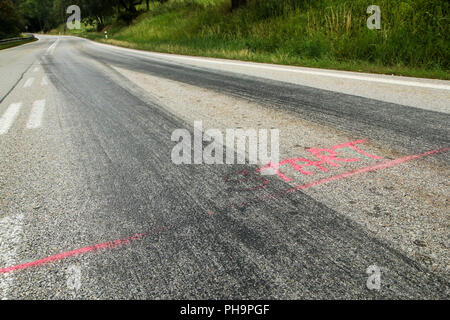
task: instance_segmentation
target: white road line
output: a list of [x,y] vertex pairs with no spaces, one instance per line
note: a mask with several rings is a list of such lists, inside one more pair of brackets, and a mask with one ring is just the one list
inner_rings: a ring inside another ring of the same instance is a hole
[[200,62],[204,64],[211,64],[235,66],[267,70],[296,73],[299,74],[307,74],[311,75],[354,80],[400,85],[435,89],[446,90],[450,90],[450,85],[409,80],[392,79],[381,77],[377,77],[377,75],[369,76],[346,73],[345,71],[338,71],[334,72],[326,71],[300,69],[300,67],[290,66],[282,66],[278,67],[273,65],[266,65],[259,63],[250,62],[244,63],[241,62],[227,61],[211,58],[202,58],[151,52],[145,52],[133,49],[123,48],[106,44],[98,43],[90,40],[82,39],[90,42],[95,45],[100,46],[114,50],[125,51],[129,53],[135,53],[141,56],[148,56],[154,58],[162,58],[170,61],[183,60],[187,61]]
[[47,86],[48,84],[48,80],[47,76],[44,76],[41,81],[41,86]]
[[46,50],[46,54],[53,54],[56,47],[60,40],[59,38]]
[[27,80],[24,85],[23,88],[26,88],[31,87],[34,81],[34,79],[35,78],[31,77],[28,79]]
[[[4,217],[0,219],[0,268],[10,266],[16,264],[17,248],[21,241],[23,230],[23,214],[19,214],[17,215]],[[0,299],[4,300],[8,299],[9,291],[12,285],[14,275],[10,272],[5,274],[0,274]]]
[[45,108],[46,100],[38,100],[33,103],[33,104],[29,118],[26,127],[29,129],[35,129],[41,127],[43,114],[44,114]]
[[11,104],[0,119],[0,135],[6,134],[9,130],[17,116],[22,106],[22,103],[13,103],[15,104]]
[[56,40],[48,49],[47,47],[46,54],[49,54],[50,52],[53,48],[56,43]]
[[196,58],[184,57],[178,57],[178,56],[174,59],[191,60],[189,61],[204,62],[214,64],[230,65],[243,67],[247,67],[277,71],[288,72],[318,76],[331,77],[335,78],[356,80],[389,84],[418,87],[437,89],[446,90],[450,90],[450,85],[428,83],[424,82],[413,81],[392,79],[380,78],[371,77],[347,74],[338,73],[322,71],[305,70],[297,69],[290,69],[281,67],[269,66],[250,64],[222,61],[206,60],[201,60]]

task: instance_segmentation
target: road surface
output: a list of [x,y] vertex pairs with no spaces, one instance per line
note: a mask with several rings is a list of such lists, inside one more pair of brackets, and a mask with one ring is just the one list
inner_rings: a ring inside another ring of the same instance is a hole
[[[448,219],[450,122],[450,82],[414,79],[139,52],[72,37],[39,36],[38,42],[0,51],[0,296],[4,299],[428,299],[449,299]],[[260,176],[257,165],[176,165],[171,160],[173,131],[182,127],[193,133],[193,122],[202,119],[204,128],[279,128],[281,159],[315,159],[310,149],[335,150],[341,159],[295,170],[294,165],[281,167],[278,175]]]

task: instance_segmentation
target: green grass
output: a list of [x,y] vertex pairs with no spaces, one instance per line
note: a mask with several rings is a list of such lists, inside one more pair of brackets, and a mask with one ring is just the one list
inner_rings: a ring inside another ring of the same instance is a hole
[[450,41],[449,4],[440,0],[378,0],[377,5],[381,7],[382,30],[369,30],[366,26],[366,8],[374,2],[369,0],[250,0],[247,7],[231,12],[229,0],[172,0],[165,4],[152,3],[150,12],[143,13],[129,26],[113,19],[107,28],[109,39],[104,39],[104,34],[95,32],[92,26],[70,33],[98,41],[131,48],[171,53],[204,56],[262,62],[366,72],[444,79],[450,79]]
[[37,39],[36,38],[29,40],[25,40],[17,41],[1,44],[0,45],[0,50],[1,50],[5,49],[22,45],[30,42],[37,41]]

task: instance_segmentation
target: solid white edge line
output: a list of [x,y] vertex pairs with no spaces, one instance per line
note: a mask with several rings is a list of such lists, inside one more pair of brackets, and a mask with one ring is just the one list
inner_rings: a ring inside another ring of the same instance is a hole
[[278,67],[269,65],[263,65],[253,62],[245,63],[230,61],[209,60],[214,58],[207,57],[203,58],[189,57],[187,56],[173,55],[155,52],[148,52],[132,49],[119,47],[111,45],[100,43],[87,39],[78,37],[76,38],[88,41],[96,45],[113,49],[126,51],[131,53],[135,53],[152,57],[161,57],[170,60],[176,60],[176,59],[214,64],[236,66],[253,68],[269,70],[295,73],[329,77],[346,79],[389,84],[427,88],[443,90],[450,90],[450,85],[429,83],[414,81],[392,79],[376,78],[376,73],[371,77],[360,75],[344,74],[342,73],[347,71],[336,71],[336,73],[327,71],[315,71],[311,70],[291,69],[297,67],[293,66]]

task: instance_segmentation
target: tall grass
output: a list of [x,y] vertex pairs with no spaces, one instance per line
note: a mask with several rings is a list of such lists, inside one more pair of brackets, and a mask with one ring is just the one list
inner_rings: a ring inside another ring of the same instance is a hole
[[[165,4],[153,3],[150,12],[143,14],[130,26],[124,26],[117,23],[109,27],[112,38],[110,41],[137,48],[187,54],[207,55],[269,62],[357,69],[411,74],[408,70],[420,70],[429,75],[435,74],[442,78],[448,78],[450,55],[449,2],[439,0],[250,0],[247,6],[231,13],[229,0],[171,0]],[[366,11],[368,6],[375,3],[381,8],[382,26],[381,30],[369,30],[366,25],[367,16]],[[421,72],[412,73],[419,76]]]

